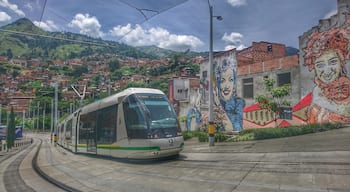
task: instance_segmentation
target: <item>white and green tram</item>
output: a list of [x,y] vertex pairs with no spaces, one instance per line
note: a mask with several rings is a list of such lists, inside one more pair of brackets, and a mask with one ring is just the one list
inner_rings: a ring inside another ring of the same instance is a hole
[[85,106],[79,109],[57,125],[57,143],[67,149],[77,153],[85,153],[122,158],[158,158],[178,155],[184,146],[184,141],[176,114],[166,95],[160,90],[145,88],[129,88],[121,92],[108,97]]

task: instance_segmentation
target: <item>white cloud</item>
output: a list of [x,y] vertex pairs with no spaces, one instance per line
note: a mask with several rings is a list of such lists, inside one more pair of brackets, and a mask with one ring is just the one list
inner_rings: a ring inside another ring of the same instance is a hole
[[11,17],[5,12],[0,12],[0,22],[7,22],[11,20]]
[[233,45],[229,45],[225,46],[225,50],[224,48],[225,51],[230,50],[236,48],[237,50],[241,50],[247,47],[243,45],[240,45],[237,47]]
[[25,15],[25,13],[21,10],[20,10],[16,4],[12,4],[7,1],[9,0],[0,0],[0,6],[3,7],[7,8],[11,10],[17,14],[18,15],[22,17],[26,16]]
[[337,14],[337,9],[333,9],[335,10],[332,10],[325,15],[323,19],[327,19],[336,14]]
[[33,11],[34,10],[33,6],[29,3],[27,3],[23,6],[26,8],[31,11]]
[[158,27],[152,28],[148,30],[144,29],[139,25],[135,25],[134,29],[130,24],[123,26],[119,25],[110,30],[110,34],[117,37],[122,38],[123,41],[128,44],[134,46],[155,45],[161,48],[169,49],[179,51],[183,51],[188,49],[195,50],[204,44],[201,40],[194,36],[188,35],[180,35],[172,34],[165,29]]
[[227,1],[231,6],[236,7],[242,6],[247,4],[247,0],[227,0]]
[[243,38],[244,38],[242,34],[234,32],[233,32],[230,34],[224,33],[222,40],[226,42],[226,44],[230,44],[225,47],[225,50],[228,50],[234,48],[238,48],[236,49],[240,50],[245,48],[245,45],[243,43]]
[[84,14],[78,13],[80,14],[76,14],[74,18],[68,25],[70,27],[79,29],[81,34],[87,35],[93,37],[101,37],[104,35],[102,31],[100,31],[101,26],[97,18],[93,16],[91,18],[89,14]]
[[59,28],[52,20],[48,20],[45,22],[34,21],[34,24],[39,27],[46,31],[50,31],[50,32],[54,31],[58,31]]

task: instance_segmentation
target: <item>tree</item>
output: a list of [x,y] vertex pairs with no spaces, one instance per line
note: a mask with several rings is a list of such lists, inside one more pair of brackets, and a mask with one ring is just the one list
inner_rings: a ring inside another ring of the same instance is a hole
[[9,59],[12,59],[13,57],[12,49],[7,49],[7,53],[6,54]]
[[116,59],[111,59],[108,64],[109,64],[109,67],[112,72],[113,72],[118,69],[119,69],[120,65],[118,59],[114,58]]
[[274,87],[275,83],[275,80],[270,78],[264,78],[263,80],[264,88],[268,91],[269,95],[263,94],[258,94],[255,99],[260,105],[260,109],[265,109],[269,111],[272,111],[274,114],[275,127],[277,127],[277,121],[279,114],[279,109],[283,106],[290,106],[290,103],[286,100],[284,100],[285,97],[290,95],[291,85],[289,84],[285,84],[281,86],[277,87]]
[[14,141],[16,137],[15,134],[16,134],[15,131],[16,127],[15,129],[15,117],[13,109],[13,107],[11,107],[10,117],[9,122],[7,126],[7,149],[11,149],[14,145]]

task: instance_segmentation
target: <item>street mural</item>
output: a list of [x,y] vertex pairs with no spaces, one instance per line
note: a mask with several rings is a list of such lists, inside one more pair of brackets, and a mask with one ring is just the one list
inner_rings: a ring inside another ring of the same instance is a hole
[[349,26],[349,22],[345,27],[339,28],[334,28],[328,31],[322,32],[315,32],[311,34],[304,49],[304,64],[310,71],[314,71],[314,82],[315,86],[309,96],[312,97],[311,103],[307,111],[307,123],[319,123],[326,122],[337,123],[335,122],[344,123],[350,123],[350,83],[348,71],[346,69],[346,65],[350,64],[349,42],[350,36],[348,28]]
[[[216,55],[213,59],[213,80],[212,84],[213,88],[213,117],[215,129],[219,132],[224,131],[241,131],[243,128],[243,110],[245,103],[243,99],[238,97],[236,92],[237,88],[236,75],[237,64],[236,55],[236,50],[232,49],[220,55]],[[207,109],[204,113],[200,111],[199,106],[208,100],[209,90],[208,92],[209,84],[209,80],[205,75],[201,80],[202,94],[197,94],[200,99],[195,100],[196,105],[191,103],[192,107],[188,110],[187,117],[187,125],[186,129],[189,130],[192,125],[192,118],[196,118],[196,127],[200,126],[200,129],[205,130],[208,126],[209,115]],[[198,118],[200,113],[200,121]]]
[[[245,103],[242,98],[237,97],[237,88],[236,71],[237,65],[236,54],[231,54],[227,57],[223,57],[222,59],[218,59],[215,71],[216,71],[216,93],[218,101],[220,105],[218,106],[223,110],[221,110],[227,117],[232,126],[233,131],[241,131],[243,128],[243,110]],[[216,112],[220,112],[219,108]]]
[[[327,122],[334,123],[350,123],[350,65],[350,18],[348,15],[345,24],[340,27],[334,27],[324,31],[319,28],[306,36],[301,48],[304,61],[301,71],[306,70],[310,71],[313,75],[310,80],[312,84],[311,88],[306,93],[302,99],[292,107],[292,120],[277,119],[277,126],[279,127],[304,124],[309,123],[323,123]],[[258,104],[254,104],[244,108],[244,128],[257,128],[274,127],[273,118],[271,113],[260,108]],[[311,78],[305,77],[304,80]],[[302,83],[310,83],[306,81]]]
[[[201,95],[199,91],[199,89],[196,94],[191,97],[190,103],[191,107],[188,111],[187,113],[186,120],[186,130],[188,131],[192,130],[196,130],[200,129],[202,120],[201,121],[200,103]],[[192,121],[193,117],[195,120],[194,122]],[[193,124],[195,122],[194,126]],[[191,129],[192,128],[194,129]]]

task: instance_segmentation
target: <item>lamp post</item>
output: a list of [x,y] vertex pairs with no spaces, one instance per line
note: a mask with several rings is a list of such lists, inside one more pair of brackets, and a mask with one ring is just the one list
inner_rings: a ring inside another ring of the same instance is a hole
[[213,16],[213,8],[210,3],[210,0],[208,0],[208,3],[210,15],[210,41],[209,60],[209,124],[208,128],[209,140],[209,146],[214,146],[214,142],[215,130],[214,126],[213,109],[213,100],[214,102],[213,96],[214,98],[213,91],[213,19],[214,17],[219,20],[220,20],[224,19],[220,16]]
[[60,75],[59,75],[56,80],[55,86],[54,99],[54,124],[53,128],[54,142],[56,142],[56,138],[58,131],[57,123],[58,121],[58,88],[60,79]]

